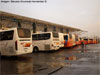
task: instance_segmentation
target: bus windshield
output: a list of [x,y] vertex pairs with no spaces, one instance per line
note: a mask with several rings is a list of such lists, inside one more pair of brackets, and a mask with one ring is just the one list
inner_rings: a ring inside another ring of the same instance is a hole
[[19,28],[17,28],[18,32],[18,36],[21,38],[30,38],[31,37],[31,33],[29,29]]
[[58,33],[53,32],[53,37],[55,38],[59,38],[59,37]]

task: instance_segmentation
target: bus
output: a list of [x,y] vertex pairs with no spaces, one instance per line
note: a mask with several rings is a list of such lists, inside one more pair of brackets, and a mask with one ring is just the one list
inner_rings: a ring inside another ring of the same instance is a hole
[[72,36],[72,38],[73,44],[71,45],[75,46],[76,45],[76,41],[77,41],[75,37],[75,34],[71,34]]
[[84,44],[88,44],[88,38],[83,38],[83,40]]
[[73,34],[64,34],[64,47],[72,47],[76,45],[75,40],[75,35]]
[[96,40],[96,44],[99,42],[97,38]]
[[81,37],[79,38],[80,42],[80,46],[82,43],[83,42],[84,42],[83,38]]
[[88,40],[88,44],[91,44],[91,41],[89,37]]
[[59,45],[61,48],[64,47],[64,34],[63,33],[59,33],[59,37],[60,45]]
[[0,32],[0,54],[6,56],[15,56],[25,54],[33,52],[32,51],[32,38],[31,33],[29,29],[21,28],[12,28],[6,29],[8,28],[4,29],[1,29]]
[[98,39],[97,38],[93,38],[93,44],[97,44],[98,43]]
[[60,48],[59,44],[60,46],[59,38],[59,34],[56,32],[42,32],[38,33],[33,33],[32,36],[33,52],[44,51],[57,50]]
[[90,40],[90,44],[93,44],[93,38],[90,38],[92,39],[88,39]]
[[75,39],[76,45],[80,45],[81,44],[81,40],[78,35],[75,35]]

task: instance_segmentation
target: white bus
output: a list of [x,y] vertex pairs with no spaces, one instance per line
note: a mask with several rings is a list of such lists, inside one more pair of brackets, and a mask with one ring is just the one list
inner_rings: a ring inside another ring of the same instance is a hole
[[56,50],[58,50],[60,48],[59,43],[60,43],[59,40],[59,34],[55,32],[39,32],[41,33],[36,33],[32,34],[32,40],[33,48],[33,52],[42,51]]
[[4,29],[0,30],[0,51],[1,55],[8,56],[14,56],[24,54],[33,52],[32,51],[32,38],[31,33],[29,29],[21,28],[11,28],[7,29]]
[[74,47],[76,44],[75,34],[72,34],[73,44]]
[[59,37],[60,45],[58,46],[63,47],[64,47],[64,34],[63,33],[59,33]]

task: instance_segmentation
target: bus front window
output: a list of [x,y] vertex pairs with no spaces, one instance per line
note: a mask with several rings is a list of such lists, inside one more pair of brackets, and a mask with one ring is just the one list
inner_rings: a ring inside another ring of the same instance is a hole
[[20,28],[16,29],[18,30],[18,36],[21,38],[30,38],[31,37],[31,33],[29,29]]

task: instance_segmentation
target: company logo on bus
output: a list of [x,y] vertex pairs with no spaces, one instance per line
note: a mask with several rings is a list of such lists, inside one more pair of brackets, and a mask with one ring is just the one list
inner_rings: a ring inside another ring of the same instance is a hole
[[21,45],[23,45],[23,47],[30,47],[31,43],[22,42]]

